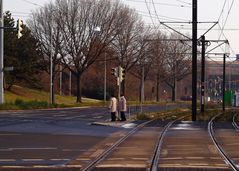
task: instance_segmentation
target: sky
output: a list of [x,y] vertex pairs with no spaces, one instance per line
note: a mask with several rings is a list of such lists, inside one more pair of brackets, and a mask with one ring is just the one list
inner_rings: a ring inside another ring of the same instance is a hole
[[[229,52],[231,60],[235,59],[236,54],[239,54],[239,19],[238,21],[239,13],[239,0],[198,0],[198,37],[205,33],[208,29],[212,27],[214,22],[218,22],[205,36],[207,40],[222,40],[220,41],[229,40],[230,47],[223,45],[210,52],[215,53]],[[136,10],[140,15],[147,25],[149,25],[156,29],[159,29],[166,33],[172,33],[173,31],[165,28],[160,22],[165,22],[165,24],[184,34],[191,35],[191,24],[187,24],[192,20],[192,0],[119,0],[123,3]],[[30,14],[33,10],[42,6],[46,3],[50,2],[50,0],[3,0],[3,11],[10,11],[15,20],[19,18],[26,21]],[[211,45],[207,47],[207,51],[209,51],[220,44],[221,43],[211,43]],[[220,58],[219,55],[216,56],[212,54],[208,58]]]

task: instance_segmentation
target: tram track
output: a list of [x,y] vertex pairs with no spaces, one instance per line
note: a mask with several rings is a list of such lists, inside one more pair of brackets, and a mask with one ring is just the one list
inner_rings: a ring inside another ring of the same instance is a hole
[[[125,146],[125,144],[129,144],[133,141],[135,146],[139,146],[139,144],[137,144],[136,140],[132,140],[133,139],[137,139],[140,134],[144,134],[145,131],[151,127],[155,126],[156,125],[161,127],[159,133],[155,130],[153,137],[154,140],[150,141],[151,145],[147,144],[152,149],[148,149],[147,154],[146,152],[142,158],[142,154],[138,155],[144,160],[141,164],[135,164],[139,166],[137,166],[137,170],[157,171],[158,167],[158,162],[160,154],[160,150],[163,139],[167,131],[171,126],[171,125],[177,121],[181,120],[187,116],[182,116],[184,117],[177,118],[172,121],[167,121],[162,125],[159,124],[160,121],[156,119],[145,122],[139,125],[134,129],[128,133],[128,134],[121,138],[109,148],[107,149],[96,158],[81,168],[82,171],[99,170],[108,170],[111,166],[106,162],[110,163],[110,160],[114,160],[114,156],[118,156],[118,158],[130,158],[129,156],[120,156],[119,149],[129,148],[129,150],[131,149],[127,146]],[[121,165],[121,167],[123,166],[123,170],[130,170],[134,169],[133,164],[132,165],[128,167]],[[111,168],[110,170],[117,170],[118,164],[115,168]],[[137,158],[135,153],[133,158]],[[116,152],[116,155],[112,154]],[[136,153],[138,152],[136,151],[133,152]]]
[[239,125],[237,123],[236,119],[238,116],[238,114],[234,113],[233,115],[232,124],[236,130],[237,131],[239,131]]
[[234,171],[238,171],[237,165],[236,164],[225,151],[221,145],[220,144],[216,137],[215,132],[213,128],[213,122],[214,120],[222,115],[222,113],[218,114],[211,118],[211,119],[208,124],[208,132],[211,138],[217,149],[220,153],[221,155],[224,159],[226,164]]

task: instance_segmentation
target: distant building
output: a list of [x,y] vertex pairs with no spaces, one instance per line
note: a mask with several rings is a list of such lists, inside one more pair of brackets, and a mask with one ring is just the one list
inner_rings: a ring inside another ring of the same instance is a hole
[[239,60],[239,54],[236,54],[236,60]]
[[[208,60],[207,62],[206,60],[205,71],[205,97],[210,97],[211,100],[221,99],[222,97],[222,88],[223,68],[223,61],[212,61]],[[239,54],[236,56],[237,60],[231,62],[227,61],[226,66],[226,90],[239,91]],[[185,96],[191,95],[191,75],[189,75],[178,83],[178,89],[177,87],[178,93],[178,98]],[[200,98],[200,90],[201,82],[200,84],[201,76],[201,65],[199,61],[198,63],[198,71],[197,75],[198,79],[197,90],[197,96],[199,100]]]

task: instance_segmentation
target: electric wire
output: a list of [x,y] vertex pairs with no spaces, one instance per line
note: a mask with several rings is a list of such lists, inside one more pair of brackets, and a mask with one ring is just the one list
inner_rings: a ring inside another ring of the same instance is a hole
[[190,40],[191,38],[178,31],[167,25],[160,21],[159,16],[158,16],[154,1],[155,0],[152,0],[154,11],[157,17],[159,23],[164,26],[168,28],[169,30],[170,28],[169,33],[170,31],[171,30],[179,34],[179,35],[183,35],[181,36],[185,37]]
[[[184,8],[191,8],[191,6],[180,5],[178,4],[162,3],[157,2],[154,4],[165,6],[177,7]],[[138,0],[125,0],[131,2],[146,3],[144,1]],[[150,2],[146,2],[150,4],[152,2],[148,1]]]
[[182,0],[175,0],[177,1],[188,5],[192,6],[192,4],[184,1]]
[[218,18],[218,22],[219,22],[223,14],[226,4],[227,0],[224,0],[224,3],[220,14]]
[[219,40],[220,39],[223,33],[223,31],[225,27],[229,16],[232,9],[233,5],[235,1],[236,0],[233,0],[228,11],[225,21],[222,26],[222,28],[221,32],[219,36]]
[[147,0],[145,0],[145,2],[148,12],[150,16],[150,18],[155,29],[156,29],[156,26],[153,20],[153,18],[151,12],[151,11],[148,5]]
[[207,58],[216,64],[221,66],[222,64],[217,61],[216,62],[213,58],[212,60],[212,57],[206,56],[206,58]]
[[[222,10],[219,16],[218,21],[219,33],[218,40],[220,40],[222,36],[226,39],[227,39],[227,38],[224,32],[225,28],[227,22],[233,6],[235,1],[233,0],[232,1],[231,5],[229,5],[229,9],[227,13],[226,20],[225,18],[224,24],[222,21],[222,27],[220,24],[220,19],[222,18],[225,8],[227,0],[225,0],[223,6]],[[235,54],[235,52],[229,44],[230,51],[234,54]],[[222,47],[221,50],[223,51]]]
[[29,4],[40,7],[42,7],[42,6],[36,3],[34,3],[28,0],[21,0],[24,1]]
[[[168,17],[168,16],[164,16],[164,15],[158,15],[158,16],[169,20],[180,20],[180,21],[185,21],[185,22],[188,22],[188,20],[185,19],[182,19],[182,18],[174,18],[174,17]],[[140,10],[136,10],[138,13],[142,13],[141,16],[142,14],[149,14],[147,12],[141,11]],[[156,18],[156,14],[154,14],[155,16],[152,17]],[[146,15],[143,15],[147,17],[151,17]],[[152,15],[153,15],[153,14]]]

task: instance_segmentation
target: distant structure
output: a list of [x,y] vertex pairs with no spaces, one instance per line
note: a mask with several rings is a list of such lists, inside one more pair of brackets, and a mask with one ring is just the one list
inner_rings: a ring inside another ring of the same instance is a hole
[[236,54],[236,60],[239,60],[239,54]]

